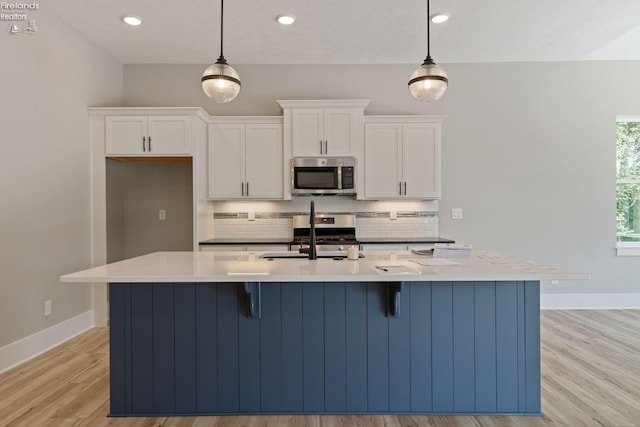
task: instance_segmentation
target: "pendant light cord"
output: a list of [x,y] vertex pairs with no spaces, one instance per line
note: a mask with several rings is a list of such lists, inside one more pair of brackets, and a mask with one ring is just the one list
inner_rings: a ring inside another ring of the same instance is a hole
[[221,32],[220,39],[220,58],[224,60],[223,51],[223,26],[224,6],[224,0],[221,0],[221,16],[220,20],[221,24],[220,34]]
[[224,5],[224,0],[221,0],[221,4],[220,29],[220,55],[217,60],[215,64],[222,64],[227,65],[226,59],[224,58],[223,51],[223,27]]
[[430,6],[430,2],[431,1],[427,0],[427,60],[431,58],[430,55]]

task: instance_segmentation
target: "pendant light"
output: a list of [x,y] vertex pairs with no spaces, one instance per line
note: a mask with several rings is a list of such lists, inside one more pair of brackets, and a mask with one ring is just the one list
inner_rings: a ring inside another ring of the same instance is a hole
[[238,73],[229,65],[223,55],[223,18],[224,0],[221,0],[220,35],[220,55],[216,62],[205,70],[201,79],[202,87],[206,95],[211,98],[216,102],[221,103],[226,103],[231,101],[236,98],[240,91],[241,85]]
[[423,63],[413,72],[408,83],[411,94],[416,100],[430,102],[435,101],[443,96],[448,86],[448,80],[447,75],[443,69],[434,62],[430,55],[430,42],[429,38],[430,26],[430,17],[429,0],[427,0],[427,56]]

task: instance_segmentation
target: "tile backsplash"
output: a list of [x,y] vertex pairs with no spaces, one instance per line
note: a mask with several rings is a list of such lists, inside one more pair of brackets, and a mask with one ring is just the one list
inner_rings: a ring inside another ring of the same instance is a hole
[[438,217],[437,213],[425,212],[398,212],[398,216],[396,220],[391,220],[388,215],[385,217],[356,217],[356,228],[357,236],[361,238],[366,237],[439,237]]
[[[439,237],[438,208],[437,201],[385,202],[356,201],[351,199],[335,197],[316,199],[316,212],[332,214],[356,214],[356,232],[358,238],[371,237]],[[302,214],[308,214],[309,197],[295,199],[289,202],[213,202],[214,238],[292,238],[292,216]],[[250,213],[254,215],[254,220],[248,220]],[[392,212],[396,214],[396,219],[391,219]]]

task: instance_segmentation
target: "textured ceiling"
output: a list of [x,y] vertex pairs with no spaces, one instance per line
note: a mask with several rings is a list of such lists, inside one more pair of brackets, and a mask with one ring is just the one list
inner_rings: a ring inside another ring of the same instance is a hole
[[[426,55],[426,0],[228,0],[225,4],[224,53],[230,64],[366,64],[419,63]],[[431,55],[437,63],[533,61],[606,60],[640,60],[640,0],[431,0],[431,12],[443,11],[451,14],[451,19],[442,25],[431,24]],[[60,17],[125,64],[159,63],[200,64],[213,62],[219,54],[220,0],[50,0],[50,4]],[[128,27],[119,18],[125,14],[136,14],[145,20],[140,27]],[[295,14],[297,22],[288,28],[278,24],[274,18],[281,13]]]

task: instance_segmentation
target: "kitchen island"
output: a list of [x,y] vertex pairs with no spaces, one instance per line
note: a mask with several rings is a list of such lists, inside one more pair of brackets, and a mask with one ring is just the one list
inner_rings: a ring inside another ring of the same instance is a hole
[[[494,253],[479,252],[450,266],[426,266],[410,261],[419,257],[410,253],[372,253],[357,261],[326,259],[274,259],[276,254],[207,252],[159,252],[63,276],[65,282],[110,282],[111,416],[231,414],[388,414],[541,414],[540,383],[539,281],[543,280],[586,280],[588,275]],[[395,268],[409,271],[395,274]]]

